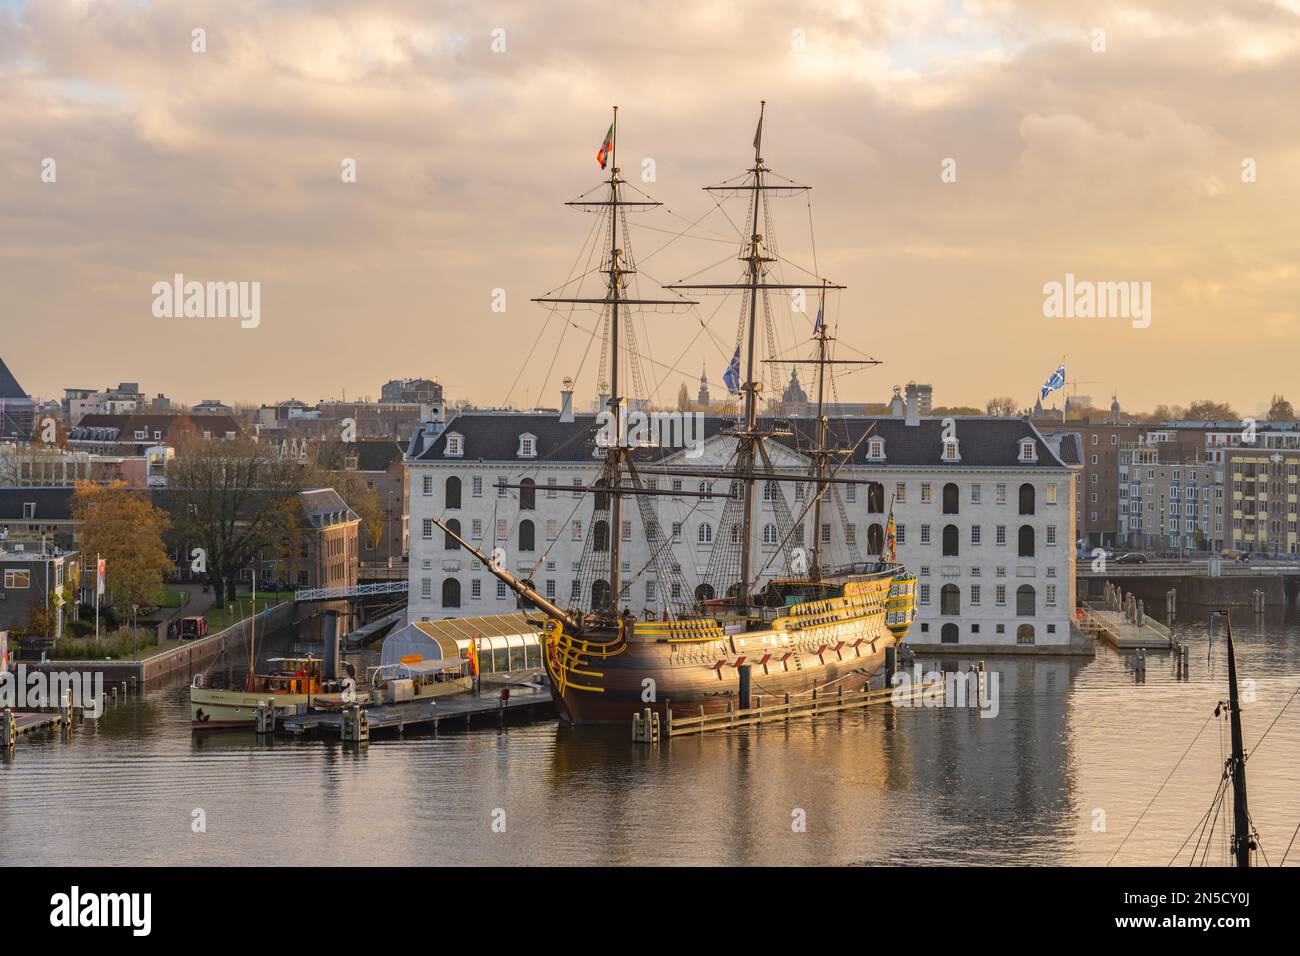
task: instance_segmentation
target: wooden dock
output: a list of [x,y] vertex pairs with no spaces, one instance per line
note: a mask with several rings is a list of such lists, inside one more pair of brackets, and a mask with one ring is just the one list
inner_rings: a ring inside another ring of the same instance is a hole
[[72,726],[72,721],[64,710],[37,711],[15,711],[7,709],[0,713],[0,749],[12,748],[18,737],[39,730],[49,728],[59,729]]
[[[522,715],[526,720],[540,711],[548,716],[554,712],[549,688],[535,685],[509,687],[509,698],[503,698],[498,694],[458,694],[417,701],[410,701],[359,708],[363,713],[367,733],[382,730],[404,731],[409,726],[431,726],[436,732],[442,723],[450,721],[461,722],[467,728],[473,726],[475,719],[504,721],[507,715]],[[336,710],[314,710],[299,714],[277,714],[273,732],[295,735],[314,733],[334,735],[351,741],[356,733],[348,708]]]
[[1125,620],[1125,613],[1086,603],[1080,610],[1079,625],[1092,636],[1104,639],[1117,649],[1124,650],[1149,649],[1174,650],[1175,640],[1166,626],[1151,618],[1145,616],[1142,626]]
[[706,714],[701,706],[693,716],[667,709],[662,729],[656,712],[647,709],[644,714],[633,714],[633,741],[647,743],[657,742],[661,736],[668,738],[741,728],[765,723],[811,717],[884,704],[904,702],[911,706],[937,708],[945,705],[945,684],[941,681],[910,687],[845,692],[842,686],[832,693],[824,690],[794,701],[787,695],[781,700],[765,704],[760,697],[755,707],[734,709],[729,701],[727,711]]

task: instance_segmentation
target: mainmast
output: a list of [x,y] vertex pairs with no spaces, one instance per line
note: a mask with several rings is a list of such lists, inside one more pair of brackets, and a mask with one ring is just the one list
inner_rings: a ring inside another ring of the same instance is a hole
[[[761,444],[767,434],[758,430],[758,395],[762,387],[755,377],[757,320],[759,296],[770,290],[806,289],[806,285],[765,282],[767,264],[777,260],[763,255],[764,237],[759,231],[760,214],[764,208],[766,191],[806,192],[808,187],[787,183],[769,185],[766,180],[769,171],[762,158],[761,141],[765,111],[765,100],[760,103],[760,116],[754,140],[754,165],[748,171],[750,178],[748,184],[705,187],[706,191],[718,193],[750,193],[752,202],[749,230],[740,259],[746,263],[745,282],[725,284],[671,284],[665,288],[681,290],[739,290],[748,296],[747,327],[745,332],[746,364],[746,381],[740,386],[743,397],[743,426],[734,433],[738,441],[736,475],[740,482],[742,501],[742,534],[740,560],[740,578],[737,588],[736,602],[738,609],[748,605],[752,580],[752,555],[755,473],[755,462]],[[823,289],[844,287],[823,282]]]
[[757,448],[757,396],[760,386],[754,375],[757,304],[764,259],[762,255],[762,236],[758,233],[759,214],[764,183],[764,166],[761,154],[761,138],[765,107],[765,100],[760,103],[760,117],[754,141],[754,186],[748,259],[749,301],[746,358],[746,381],[743,386],[745,427],[739,436],[740,467],[743,478],[743,494],[742,545],[739,588],[737,594],[737,607],[742,610],[748,603],[751,575],[754,498],[754,465]]

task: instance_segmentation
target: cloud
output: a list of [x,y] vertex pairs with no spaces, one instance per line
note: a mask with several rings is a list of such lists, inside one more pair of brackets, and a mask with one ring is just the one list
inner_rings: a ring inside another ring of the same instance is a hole
[[[1293,3],[1106,2],[1082,10],[1069,1],[644,3],[608,9],[581,2],[493,4],[196,2],[51,2],[0,10],[0,210],[0,287],[6,291],[5,359],[29,387],[54,395],[64,386],[128,377],[182,399],[260,400],[372,393],[391,375],[439,374],[452,396],[496,403],[526,365],[512,399],[554,403],[560,376],[577,373],[586,346],[527,302],[568,276],[592,221],[562,204],[599,183],[594,155],[615,102],[621,106],[620,160],[626,179],[667,204],[631,237],[649,285],[690,275],[728,252],[721,244],[671,235],[699,218],[713,237],[732,228],[699,189],[745,169],[760,95],[769,99],[764,155],[776,170],[811,185],[819,270],[849,286],[836,307],[844,340],[887,361],[877,377],[854,380],[859,399],[884,400],[893,381],[933,380],[941,403],[982,403],[991,363],[1028,396],[1063,351],[1084,378],[1112,379],[1129,405],[1188,400],[1185,369],[1225,342],[1292,333],[1300,278],[1295,273],[1300,145],[1289,117],[1300,80],[1300,19]],[[1068,272],[1098,280],[1151,280],[1158,308],[1151,330],[1044,322],[1040,287]],[[201,280],[262,280],[264,321],[258,331],[152,319],[149,285],[177,271]],[[720,374],[737,313],[711,302],[695,316],[653,317],[653,375],[665,402],[704,365]],[[1218,366],[1223,397],[1246,406],[1293,374],[1284,351]],[[796,197],[775,212],[783,255],[811,268],[807,205]],[[784,315],[773,330],[780,350],[800,348],[801,319]],[[596,359],[586,361],[578,389],[595,392]],[[493,289],[509,290],[508,312],[489,311]],[[58,183],[40,182],[43,158],[57,160]],[[193,29],[206,29],[207,53],[191,52]],[[1255,159],[1259,181],[1242,183],[1241,162]],[[957,182],[940,182],[943,159],[956,160]],[[343,160],[356,160],[357,183],[340,181]],[[1090,49],[1095,27],[1106,29],[1106,53]],[[639,180],[645,158],[655,161],[655,182]]]

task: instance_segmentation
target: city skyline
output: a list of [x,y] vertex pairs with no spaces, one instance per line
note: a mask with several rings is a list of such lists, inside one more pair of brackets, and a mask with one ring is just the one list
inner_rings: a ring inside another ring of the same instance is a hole
[[[619,146],[625,176],[669,207],[632,240],[654,280],[676,282],[725,252],[703,234],[674,241],[669,233],[711,211],[701,186],[733,176],[747,166],[759,98],[769,99],[763,150],[773,169],[813,186],[817,270],[849,287],[829,311],[841,339],[886,363],[843,383],[841,398],[883,403],[896,383],[934,382],[940,405],[976,405],[1003,393],[1027,406],[1064,355],[1082,390],[1106,406],[1113,389],[1129,411],[1210,398],[1258,415],[1274,392],[1286,394],[1300,283],[1294,237],[1265,227],[1296,212],[1296,132],[1273,121],[1300,63],[1300,28],[1294,3],[1215,5],[1216,30],[1203,32],[1178,5],[1154,0],[1076,11],[1066,3],[825,4],[797,12],[714,3],[671,16],[643,7],[604,21],[505,4],[485,12],[445,9],[433,15],[412,3],[285,9],[256,3],[169,5],[0,4],[0,66],[7,84],[0,198],[12,227],[0,241],[0,283],[8,294],[4,360],[31,394],[57,398],[65,387],[106,387],[102,369],[188,404],[214,397],[231,404],[369,396],[393,375],[437,376],[449,395],[482,405],[553,406],[587,339],[571,330],[566,349],[531,298],[556,286],[589,224],[562,205],[599,183],[595,154],[615,102],[622,107]],[[719,384],[729,353],[730,316],[690,346],[710,312],[647,316],[661,349],[654,400],[666,406],[704,370]],[[179,274],[203,282],[261,282],[261,320],[156,318],[152,286]],[[1075,277],[1090,283],[1151,283],[1150,325],[1121,318],[1045,318],[1045,286]],[[783,234],[793,258],[814,261],[798,232],[799,202]],[[714,61],[706,89],[684,65]],[[515,382],[532,350],[560,361],[535,363]],[[596,394],[589,363],[577,390]],[[504,313],[491,311],[497,288],[508,295]]]

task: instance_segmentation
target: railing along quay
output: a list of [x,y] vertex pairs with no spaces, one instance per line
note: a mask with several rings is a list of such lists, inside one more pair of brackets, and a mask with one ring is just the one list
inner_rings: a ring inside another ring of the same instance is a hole
[[920,703],[924,706],[943,707],[945,700],[943,680],[929,683],[907,687],[845,692],[842,686],[835,694],[820,694],[815,690],[809,698],[792,702],[787,694],[781,702],[772,704],[759,703],[749,708],[737,708],[729,701],[727,711],[705,713],[702,705],[694,715],[686,716],[667,707],[661,730],[659,713],[647,707],[643,713],[633,714],[633,741],[656,742],[661,736],[669,738],[732,729],[777,721],[783,721],[838,712],[886,703]]

